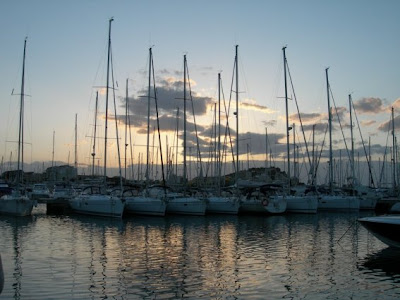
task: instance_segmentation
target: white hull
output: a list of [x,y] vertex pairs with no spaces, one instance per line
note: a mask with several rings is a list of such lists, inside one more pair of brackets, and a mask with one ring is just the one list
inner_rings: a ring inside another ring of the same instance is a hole
[[5,195],[0,198],[0,214],[4,214],[18,216],[27,216],[31,215],[34,205],[36,205],[36,201],[32,200],[25,196],[15,193],[10,195]]
[[360,208],[360,199],[357,197],[342,195],[324,195],[319,197],[318,198],[318,210],[347,211],[358,211]]
[[272,196],[272,197],[261,199],[253,197],[247,198],[241,201],[240,206],[240,212],[247,213],[252,213],[275,214],[280,214],[285,212],[287,207],[287,202],[284,197],[276,196]]
[[148,215],[153,216],[164,216],[166,211],[166,203],[163,199],[152,197],[138,196],[133,197],[126,197],[125,200],[126,201],[125,208],[126,212],[130,214]]
[[316,213],[318,208],[318,197],[316,196],[286,196],[287,206],[286,212],[297,213]]
[[225,197],[211,196],[213,197],[208,197],[206,200],[206,212],[209,213],[232,214],[238,214],[240,203],[239,199],[235,197]]
[[121,218],[123,214],[124,210],[125,204],[119,197],[107,195],[80,195],[71,199],[69,199],[69,203],[73,211],[82,214],[111,217],[116,217]]
[[178,196],[176,197],[170,197],[168,198],[166,211],[168,213],[174,214],[195,215],[205,215],[206,209],[206,205],[205,201],[202,200],[197,198],[191,197]]

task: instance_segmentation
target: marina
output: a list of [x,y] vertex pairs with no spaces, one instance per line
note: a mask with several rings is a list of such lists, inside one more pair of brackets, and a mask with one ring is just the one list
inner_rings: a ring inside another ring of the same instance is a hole
[[271,299],[285,298],[300,299],[398,299],[400,295],[400,260],[398,251],[385,245],[356,222],[359,217],[374,215],[370,213],[321,212],[316,214],[289,214],[276,216],[216,215],[197,216],[131,217],[121,219],[93,217],[81,215],[48,215],[44,204],[38,204],[30,217],[20,217],[0,216],[0,246],[5,278],[1,299],[90,299],[106,298],[121,299],[265,299],[266,295]]
[[292,1],[122,1],[118,4],[107,1],[6,1],[2,2],[2,63],[0,81],[0,299],[34,300],[97,299],[400,299],[400,153],[397,138],[400,132],[399,61],[398,16],[400,1],[331,3]]

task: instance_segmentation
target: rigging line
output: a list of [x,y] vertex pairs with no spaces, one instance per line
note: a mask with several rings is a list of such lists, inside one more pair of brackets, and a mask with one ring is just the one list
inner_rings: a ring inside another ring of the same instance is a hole
[[328,89],[329,87],[330,94],[332,98],[335,109],[336,114],[341,131],[342,135],[346,150],[349,160],[351,160],[350,152],[349,151],[346,140],[345,138],[343,129],[338,112],[334,97],[330,85],[329,85]]
[[[371,176],[372,186],[375,187],[374,178],[373,180],[373,175],[371,167],[371,163],[369,159],[367,154],[365,145],[360,126],[359,125],[358,117],[352,99],[351,100],[351,104],[353,108],[358,126],[359,131],[363,147],[365,156],[367,161],[369,172],[369,173]],[[352,127],[352,124],[351,125]]]
[[[233,149],[233,145],[232,138],[231,136],[229,123],[230,109],[232,99],[233,87],[234,82],[234,78],[236,63],[236,58],[234,61],[232,75],[230,91],[228,106],[229,107],[226,107],[225,98],[224,99],[224,105],[227,121],[226,120],[225,136],[225,140],[227,135],[229,136],[230,145],[232,158],[233,168],[234,172],[236,172],[236,166],[235,157]],[[237,143],[240,141],[236,141]]]
[[157,91],[155,83],[155,78],[154,65],[153,58],[151,55],[151,63],[153,79],[154,98],[155,100],[156,110],[157,124],[159,143],[160,154],[161,162],[162,174],[162,178],[164,189],[165,194],[166,192],[166,187],[164,171],[164,165],[163,160],[162,147],[160,130],[159,115],[158,110]]
[[119,174],[120,180],[121,196],[123,192],[122,174],[121,161],[120,147],[119,142],[118,123],[118,119],[116,105],[115,86],[115,82],[113,66],[113,62],[112,49],[110,44],[110,54],[111,72],[112,84],[113,96],[114,108],[115,122],[116,130],[117,150],[118,158]]
[[322,153],[325,143],[326,136],[328,129],[329,126],[326,126],[323,142],[321,146],[321,148],[318,159],[317,158],[315,169],[314,177],[312,181],[314,183],[316,183],[316,177],[322,154]]
[[286,58],[286,65],[288,72],[289,77],[291,86],[292,88],[293,94],[295,101],[296,106],[299,119],[302,131],[302,133],[306,148],[306,151],[308,159],[311,168],[311,161],[310,154],[309,154],[307,141],[305,135],[303,124],[299,108],[295,91],[288,63]]
[[388,142],[390,134],[390,127],[388,123],[388,130],[386,142],[384,155],[383,160],[381,172],[380,177],[379,183],[381,186],[382,182],[384,173],[386,157],[387,153],[388,146]]
[[[131,177],[133,180],[134,176],[134,165],[133,167],[134,162],[133,149],[132,136],[131,127],[132,129],[131,122],[131,114],[128,113],[128,119],[129,133],[130,150],[131,168]],[[128,111],[129,113],[130,108],[129,103],[129,97],[127,97],[127,105]]]
[[[186,69],[188,81],[189,89],[189,95],[191,102],[192,107],[192,111],[194,122],[195,131],[197,144],[197,148],[198,156],[200,167],[200,176],[202,176],[203,171],[202,164],[200,147],[199,142],[197,126],[194,108],[192,93],[190,80],[188,64],[186,62]],[[196,170],[197,172],[197,169]]]

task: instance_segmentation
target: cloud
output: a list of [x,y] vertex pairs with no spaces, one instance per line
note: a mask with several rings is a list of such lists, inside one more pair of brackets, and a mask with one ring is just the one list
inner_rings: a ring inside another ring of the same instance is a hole
[[262,123],[263,123],[265,127],[275,127],[277,123],[277,120],[271,120],[267,121],[262,121]]
[[370,97],[368,98],[362,98],[359,100],[353,102],[354,107],[357,113],[362,114],[375,114],[383,112],[387,109],[384,105],[384,104],[383,100],[379,98]]
[[[385,132],[386,132],[392,129],[392,120],[389,120],[385,122],[380,124],[377,129],[380,131]],[[396,116],[394,119],[394,123],[395,129],[400,127],[400,116]]]
[[360,122],[362,126],[370,126],[376,123],[376,121],[374,120],[365,120],[367,121],[362,121]]
[[239,103],[239,107],[244,109],[256,111],[259,111],[271,114],[272,113],[274,113],[274,111],[267,107],[262,105],[257,104],[254,100],[247,99],[246,102],[241,102]]
[[[322,119],[325,118],[327,119],[327,114],[323,113],[300,113],[300,115],[302,122],[308,123],[317,121]],[[289,115],[289,119],[295,121],[299,121],[298,114],[296,113],[292,113],[294,114]]]

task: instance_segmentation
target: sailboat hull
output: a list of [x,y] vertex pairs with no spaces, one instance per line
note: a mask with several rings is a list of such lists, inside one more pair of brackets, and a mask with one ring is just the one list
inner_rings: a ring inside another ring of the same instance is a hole
[[357,197],[341,195],[323,195],[318,198],[318,210],[342,211],[358,211],[360,208],[360,199]]
[[208,197],[206,200],[206,212],[209,213],[230,214],[238,214],[238,213],[240,206],[240,202],[237,198],[223,197],[218,197],[214,196],[212,197]]
[[124,202],[118,197],[107,195],[81,195],[74,198],[69,199],[69,203],[72,210],[77,213],[83,214],[100,216],[121,218],[123,214],[125,206],[125,202]]
[[206,205],[205,201],[202,200],[194,197],[187,197],[181,196],[183,197],[173,197],[168,199],[167,205],[166,212],[172,214],[195,215],[205,215],[206,209]]
[[283,197],[277,197],[274,196],[270,197],[262,197],[264,198],[253,197],[247,198],[241,201],[240,208],[240,213],[249,213],[272,214],[281,214],[285,212],[287,208],[287,200]]
[[318,208],[318,200],[317,196],[288,196],[286,197],[287,205],[287,212],[294,213],[316,213]]
[[27,216],[31,215],[33,208],[36,204],[36,201],[32,200],[25,196],[19,195],[14,195],[10,194],[12,195],[5,195],[0,198],[0,214],[4,214],[18,216]]
[[131,214],[145,215],[156,216],[164,216],[166,211],[166,202],[162,199],[151,197],[138,196],[136,197],[129,197],[125,198],[126,204],[125,209],[126,213]]

